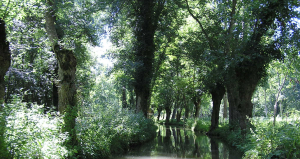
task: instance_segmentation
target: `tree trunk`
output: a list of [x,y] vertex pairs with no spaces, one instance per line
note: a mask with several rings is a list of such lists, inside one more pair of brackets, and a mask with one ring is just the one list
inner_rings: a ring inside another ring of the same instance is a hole
[[224,106],[223,111],[223,117],[224,119],[228,117],[227,110],[228,106],[228,102],[226,93],[225,92],[223,99]]
[[264,88],[264,98],[265,112],[265,117],[268,117],[268,109],[266,99],[266,88]]
[[148,100],[151,100],[148,98],[149,96],[150,91],[142,92],[136,90],[135,93],[136,91],[136,111],[139,112],[143,113],[146,118],[147,116],[147,110],[149,109]]
[[260,79],[259,74],[254,73],[254,71],[248,71],[246,74],[244,71],[242,76],[240,70],[236,71],[230,72],[230,82],[227,83],[227,87],[228,98],[230,106],[229,107],[230,110],[229,115],[229,122],[233,129],[240,127],[239,128],[242,130],[246,130],[247,127],[250,123],[247,118],[247,117],[251,118],[252,116],[253,105],[251,99],[257,85]]
[[172,118],[170,119],[174,120],[176,116],[177,110],[177,108],[174,108],[172,114]]
[[58,109],[60,113],[61,114],[65,114],[64,119],[65,124],[64,124],[63,128],[63,132],[69,132],[70,138],[71,136],[70,144],[72,145],[76,145],[77,141],[75,129],[75,120],[77,116],[77,112],[76,87],[75,82],[76,74],[76,64],[77,66],[76,58],[73,53],[73,51],[68,50],[60,48],[57,44],[55,47],[55,52],[58,60],[59,66],[58,72],[59,76],[58,103]]
[[189,118],[189,109],[185,96],[185,94],[183,94],[183,101],[185,112],[184,116],[186,120],[187,119]]
[[194,118],[199,118],[200,112],[200,107],[201,109],[200,105],[201,101],[200,97],[194,101],[195,111]]
[[166,123],[168,124],[170,120],[171,109],[170,106],[166,106],[168,107],[165,107],[166,113]]
[[136,17],[134,34],[136,38],[134,57],[135,57],[134,61],[136,62],[137,66],[134,73],[133,77],[135,80],[134,86],[137,100],[136,98],[137,103],[136,104],[137,112],[142,112],[147,118],[147,111],[149,108],[151,88],[151,84],[153,76],[153,68],[155,47],[154,38],[155,32],[157,28],[159,18],[162,11],[164,7],[164,2],[158,2],[151,0],[143,1],[145,0],[138,0],[135,4],[136,9],[135,11]]
[[209,133],[218,128],[219,120],[219,114],[221,101],[225,93],[225,86],[224,88],[223,84],[217,83],[215,87],[216,88],[211,88],[210,92],[212,95],[213,105],[213,109],[211,119],[211,124],[210,128]]
[[280,85],[280,81],[279,84],[279,88],[278,93],[275,100],[274,109],[274,115],[273,113],[274,116],[273,125],[275,128],[276,120],[277,110],[279,97],[285,83],[286,77],[285,75],[283,82],[281,86]]
[[1,157],[6,158],[8,158],[9,151],[8,153],[7,149],[4,136],[6,124],[6,115],[3,111],[3,107],[5,94],[5,84],[4,77],[10,66],[11,62],[11,53],[9,49],[9,42],[6,41],[6,33],[5,24],[4,20],[0,19],[0,147]]
[[53,50],[56,56],[58,63],[58,87],[59,85],[58,94],[58,109],[61,115],[64,115],[64,124],[62,128],[62,132],[69,132],[69,139],[65,141],[65,144],[70,146],[73,148],[78,144],[76,135],[75,126],[75,120],[77,116],[76,89],[75,82],[77,61],[72,50],[68,50],[58,44],[59,37],[61,37],[64,35],[58,35],[57,33],[55,20],[55,7],[54,3],[50,0],[47,1],[48,9],[45,14],[46,26],[46,30]]
[[[58,111],[58,88],[55,81],[53,81],[52,84],[52,92],[53,90],[52,95],[52,102],[54,111]],[[59,66],[55,65],[54,74],[55,77],[58,77],[58,67]]]
[[182,112],[182,108],[180,109],[178,109],[177,112],[177,117],[176,115],[177,122],[180,122]]
[[3,102],[4,104],[5,90],[5,84],[4,77],[10,66],[11,60],[11,54],[9,48],[9,42],[6,41],[6,33],[5,24],[4,20],[0,19],[0,104],[1,106]]
[[158,109],[158,112],[157,121],[159,121],[161,113],[162,110],[160,109]]
[[126,93],[126,88],[124,87],[122,87],[122,108],[127,108],[128,106],[127,105],[127,101],[126,96],[127,98]]

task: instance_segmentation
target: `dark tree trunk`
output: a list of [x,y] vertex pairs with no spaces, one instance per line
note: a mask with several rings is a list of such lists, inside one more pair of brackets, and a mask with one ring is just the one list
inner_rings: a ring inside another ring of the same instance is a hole
[[172,114],[172,118],[170,119],[174,120],[176,116],[177,110],[177,108],[174,108]]
[[122,89],[122,108],[127,108],[127,106],[128,108],[127,99],[126,96],[127,98],[126,93],[126,89],[124,86]]
[[221,101],[225,93],[225,88],[223,84],[217,83],[215,87],[213,88],[211,88],[210,92],[212,96],[213,104],[213,109],[211,117],[211,124],[210,128],[209,133],[218,128],[219,120],[219,114]]
[[159,121],[162,110],[159,106],[157,109],[158,112],[157,121]]
[[134,78],[136,82],[134,86],[135,86],[136,98],[136,108],[138,112],[142,112],[147,118],[147,111],[149,107],[148,102],[150,95],[150,87],[152,75],[152,66],[154,59],[154,53],[155,49],[154,38],[155,29],[153,25],[153,21],[154,3],[152,0],[147,1],[139,0],[137,3],[138,10],[137,17],[137,28],[135,31],[135,35],[137,39],[136,49],[135,56],[135,62],[140,63],[135,73]]
[[6,117],[5,113],[1,113],[3,112],[3,106],[5,94],[5,84],[4,77],[10,66],[11,62],[11,54],[9,48],[9,42],[6,41],[6,33],[5,24],[4,20],[0,19],[0,114],[1,112],[0,121],[0,147],[1,157],[6,158],[8,158],[8,153],[6,145],[4,136],[6,124]]
[[[52,83],[52,100],[53,104],[52,102],[54,109],[53,107],[54,111],[58,111],[58,88],[54,80]],[[58,77],[58,68],[57,64],[55,65],[54,74],[55,78]]]
[[11,54],[9,48],[9,42],[6,41],[6,35],[5,24],[4,20],[0,19],[0,104],[2,105],[3,101],[4,103],[5,91],[5,84],[4,77],[10,66],[11,60]]
[[199,98],[194,101],[195,111],[194,118],[199,118],[200,112],[200,107],[201,109],[200,105],[201,101],[200,97],[197,97]]
[[228,98],[230,106],[230,125],[238,125],[242,130],[246,130],[248,124],[250,124],[246,117],[252,117],[253,103],[252,105],[251,99],[254,91],[260,79],[264,76],[266,71],[266,67],[272,59],[281,59],[281,53],[273,43],[267,45],[269,46],[264,46],[260,44],[263,36],[264,36],[279,14],[277,14],[277,11],[281,11],[283,16],[283,14],[288,14],[287,4],[282,0],[273,1],[264,7],[261,8],[261,11],[257,18],[261,20],[255,29],[249,41],[245,46],[241,54],[246,57],[242,61],[237,64],[233,66],[229,66],[229,72],[226,76],[226,85],[228,94]]
[[171,110],[170,106],[166,106],[168,107],[165,107],[166,113],[166,123],[169,123],[170,119]]
[[59,76],[58,103],[58,109],[60,113],[61,114],[65,114],[64,121],[65,123],[63,127],[63,132],[69,132],[71,139],[69,144],[74,145],[78,144],[77,143],[75,127],[75,120],[77,116],[77,112],[76,87],[75,83],[76,73],[76,67],[77,63],[76,58],[74,55],[73,51],[64,49],[59,47],[57,44],[55,47],[55,52],[58,60],[59,66],[58,72]]
[[143,1],[145,0],[138,0],[135,7],[137,8],[135,13],[136,19],[134,34],[136,38],[135,51],[135,62],[139,65],[135,69],[134,77],[135,81],[134,85],[136,96],[136,106],[137,112],[142,112],[147,118],[147,111],[149,108],[151,88],[151,83],[153,75],[153,69],[154,55],[155,49],[154,36],[157,26],[160,14],[165,4],[151,0]]

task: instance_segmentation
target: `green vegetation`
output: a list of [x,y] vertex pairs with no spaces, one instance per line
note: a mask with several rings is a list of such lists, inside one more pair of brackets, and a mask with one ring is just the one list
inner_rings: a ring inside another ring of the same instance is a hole
[[[167,125],[183,125],[196,131],[206,132],[210,135],[219,135],[224,139],[242,150],[247,158],[269,158],[275,156],[282,158],[299,158],[299,123],[296,118],[300,116],[300,51],[300,1],[294,0],[230,0],[95,0],[47,0],[43,1],[33,0],[1,0],[0,5],[0,153],[6,158],[105,158],[113,154],[125,152],[131,145],[140,144],[153,137],[156,129],[154,121]],[[110,59],[110,67],[102,63],[106,59]]]
[[[299,119],[299,112],[296,111],[296,114],[294,114],[289,118],[279,118],[277,123],[275,127],[273,126],[273,122],[272,118],[257,117],[251,119],[251,127],[250,132],[243,136],[240,130],[233,130],[228,123],[224,123],[220,124],[218,128],[209,134],[217,137],[231,145],[237,148],[242,152],[244,152],[244,158],[261,158],[261,159],[274,157],[281,158],[299,158],[300,156],[299,148],[300,146],[299,142],[300,138]],[[207,133],[210,126],[210,121],[198,119],[195,125],[194,131]]]
[[[87,117],[80,116],[77,120],[76,127],[80,144],[80,148],[74,149],[71,151],[64,145],[64,141],[70,136],[66,133],[63,133],[60,128],[63,123],[63,119],[54,112],[50,112],[47,114],[43,114],[43,105],[30,104],[22,102],[16,97],[11,104],[7,104],[3,111],[7,114],[5,133],[5,139],[6,149],[10,152],[6,158],[64,158],[68,156],[88,158],[106,158],[114,154],[126,152],[130,145],[135,145],[140,144],[153,138],[156,133],[157,128],[154,124],[152,120],[145,119],[142,114],[136,114],[130,111],[122,111],[116,107],[103,110],[99,109],[89,116]],[[77,153],[82,150],[81,154]]]

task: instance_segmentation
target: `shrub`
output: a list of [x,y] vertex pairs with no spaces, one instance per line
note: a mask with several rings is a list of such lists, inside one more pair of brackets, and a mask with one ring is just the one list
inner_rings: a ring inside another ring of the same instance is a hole
[[251,140],[253,145],[253,148],[245,153],[245,157],[248,158],[255,156],[257,158],[268,158],[275,157],[284,158],[300,158],[300,152],[298,151],[300,148],[300,133],[299,126],[300,122],[296,120],[283,121],[277,122],[275,127],[273,127],[273,121],[271,120],[258,118],[256,119],[251,119],[252,123],[255,127],[251,134]]
[[5,140],[7,147],[10,153],[10,158],[62,158],[67,155],[67,149],[62,145],[63,141],[67,138],[67,134],[61,134],[59,130],[62,123],[62,118],[58,117],[52,117],[43,113],[43,106],[38,105],[34,104],[30,104],[31,108],[27,109],[28,103],[22,103],[20,99],[15,98],[11,104],[7,104],[4,108],[4,110],[7,115],[6,117]]
[[209,121],[205,121],[200,119],[198,120],[197,121],[194,129],[195,131],[204,132],[208,132],[209,131],[210,123]]
[[92,117],[83,116],[79,117],[77,121],[78,128],[77,129],[79,139],[82,144],[82,148],[84,157],[89,158],[106,158],[114,154],[121,153],[127,150],[131,144],[139,144],[144,142],[154,137],[156,133],[156,127],[153,121],[145,118],[141,113],[137,114],[129,110],[125,109],[121,109],[113,106],[109,108],[99,108],[93,112],[89,113]]

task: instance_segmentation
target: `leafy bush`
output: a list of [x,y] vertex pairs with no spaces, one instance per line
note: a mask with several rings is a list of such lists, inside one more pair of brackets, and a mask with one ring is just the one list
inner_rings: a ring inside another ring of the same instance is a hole
[[209,121],[205,121],[200,119],[198,120],[197,121],[194,129],[195,131],[204,132],[208,132],[209,131],[210,123]]
[[299,126],[300,122],[297,120],[291,120],[281,121],[277,122],[275,127],[273,127],[273,121],[271,120],[258,118],[256,119],[251,119],[252,123],[255,127],[251,134],[251,140],[253,145],[253,148],[245,153],[245,158],[270,158],[274,156],[281,158],[300,158],[300,151],[299,153],[300,145],[300,131]]
[[4,108],[4,113],[8,115],[6,115],[5,141],[10,154],[9,158],[62,158],[67,155],[67,151],[65,147],[62,146],[63,141],[67,138],[67,134],[61,134],[59,130],[61,126],[62,122],[62,118],[58,117],[52,117],[43,113],[43,106],[32,104],[30,105],[31,109],[27,109],[28,103],[22,103],[20,99],[14,99],[12,104],[7,104]]
[[83,116],[79,117],[77,121],[78,129],[78,136],[82,145],[82,149],[84,157],[89,158],[107,158],[112,154],[121,153],[127,150],[131,144],[139,144],[148,140],[152,138],[155,134],[157,129],[153,121],[145,118],[142,113],[138,114],[132,112],[132,111],[115,107],[107,107],[105,108],[99,108],[93,112],[89,113],[90,116]]
[[185,120],[187,121],[186,122],[185,126],[188,128],[194,129],[194,128],[196,124],[195,119],[193,118],[189,118]]

